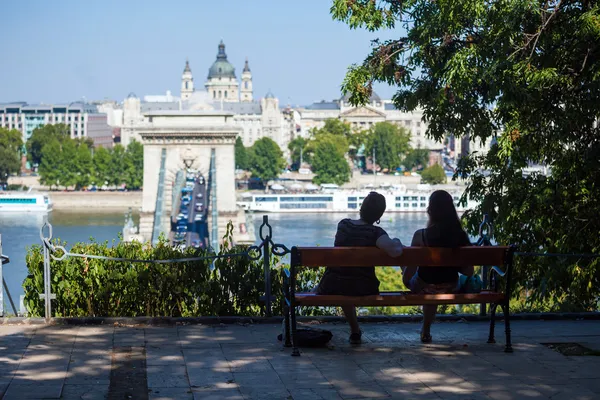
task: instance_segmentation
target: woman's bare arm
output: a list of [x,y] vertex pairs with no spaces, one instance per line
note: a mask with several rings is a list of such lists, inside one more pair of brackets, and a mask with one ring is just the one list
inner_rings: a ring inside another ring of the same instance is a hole
[[400,240],[396,238],[392,239],[386,234],[384,234],[377,239],[376,244],[377,247],[383,250],[391,257],[397,257],[401,255],[404,247]]
[[[472,266],[466,266],[461,268],[460,273],[467,276],[473,276],[474,272],[474,266],[470,265]],[[465,232],[464,235],[464,241],[463,246],[471,246],[472,244],[467,234]]]
[[[418,266],[411,266],[409,267],[404,267],[402,268],[403,272],[403,282],[406,287],[410,287],[409,286],[410,281],[417,271]],[[418,233],[421,231],[416,231],[413,236],[411,243],[411,246],[422,246],[423,244],[421,240],[421,235]]]

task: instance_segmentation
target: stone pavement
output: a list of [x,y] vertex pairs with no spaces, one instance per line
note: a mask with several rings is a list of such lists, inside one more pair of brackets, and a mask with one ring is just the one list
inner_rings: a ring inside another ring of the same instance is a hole
[[497,326],[498,344],[486,344],[488,324],[483,322],[439,323],[433,327],[434,344],[422,345],[418,340],[419,325],[414,323],[363,324],[365,344],[351,348],[347,343],[347,327],[343,324],[320,325],[334,332],[330,348],[304,350],[301,357],[290,357],[290,349],[283,349],[276,339],[281,325],[200,325],[124,327],[104,326],[48,326],[0,325],[0,397],[6,400],[51,398],[74,399],[335,399],[565,399],[573,400],[600,399],[600,356],[565,356],[540,344],[551,342],[575,342],[600,351],[600,321],[514,321],[513,326],[515,353],[503,353],[503,324]]

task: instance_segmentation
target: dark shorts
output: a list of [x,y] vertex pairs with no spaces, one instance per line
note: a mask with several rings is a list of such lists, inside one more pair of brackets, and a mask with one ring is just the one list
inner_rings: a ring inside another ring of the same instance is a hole
[[434,294],[455,293],[458,291],[459,287],[458,279],[456,282],[444,283],[431,284],[424,281],[416,274],[411,278],[409,284],[409,288],[412,293]]
[[371,279],[360,279],[356,277],[345,277],[334,274],[325,274],[314,291],[316,294],[331,295],[363,296],[379,294],[379,281]]

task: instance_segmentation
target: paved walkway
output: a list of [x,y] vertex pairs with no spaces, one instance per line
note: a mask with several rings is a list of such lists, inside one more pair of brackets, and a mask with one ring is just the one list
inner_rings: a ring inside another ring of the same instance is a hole
[[540,344],[550,342],[575,342],[600,351],[600,321],[516,321],[513,325],[515,353],[503,354],[502,325],[498,326],[498,344],[487,345],[487,324],[479,322],[439,323],[433,327],[434,344],[422,345],[418,340],[418,323],[363,324],[365,344],[351,348],[347,343],[346,325],[321,325],[335,334],[329,349],[305,349],[301,358],[291,357],[289,349],[283,349],[276,338],[281,326],[267,325],[225,325],[217,326],[189,325],[173,327],[53,326],[0,326],[0,397],[6,400],[51,398],[74,399],[297,399],[303,400],[372,398],[399,399],[600,399],[600,356],[564,356]]

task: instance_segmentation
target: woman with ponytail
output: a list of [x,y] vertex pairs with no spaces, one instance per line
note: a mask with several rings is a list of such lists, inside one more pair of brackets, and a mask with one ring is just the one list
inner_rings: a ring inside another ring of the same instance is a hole
[[[416,231],[413,237],[411,246],[443,247],[452,248],[471,245],[468,235],[461,226],[452,197],[449,193],[443,190],[436,190],[430,197],[427,211],[429,218],[427,228]],[[474,266],[458,267],[428,267],[424,268],[414,267],[403,268],[403,283],[414,293],[451,293],[458,290],[459,273],[469,276],[474,274]],[[421,332],[421,341],[428,344],[432,340],[430,329],[437,311],[437,305],[423,305],[423,324]]]

